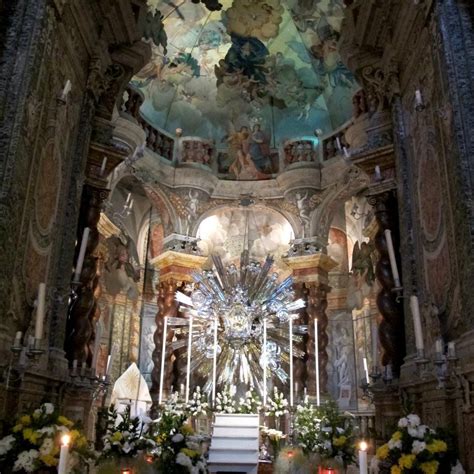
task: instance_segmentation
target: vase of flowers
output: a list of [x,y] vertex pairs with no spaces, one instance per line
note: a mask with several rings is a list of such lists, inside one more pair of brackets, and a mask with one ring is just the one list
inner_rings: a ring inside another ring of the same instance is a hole
[[421,423],[419,416],[415,414],[411,414],[398,420],[398,428],[392,435],[389,441],[377,449],[376,456],[378,463],[379,474],[397,474],[408,473],[412,474],[463,473],[462,467],[459,462],[453,437],[441,430],[434,430]]
[[287,436],[281,431],[264,426],[260,429],[265,442],[267,439],[272,448],[273,458],[275,460],[277,459],[283,443]]
[[355,448],[354,425],[351,417],[343,415],[334,401],[328,401],[319,407],[315,407],[307,403],[298,406],[296,411],[294,427],[296,439],[299,445],[312,460],[312,466],[319,466],[316,472],[338,474],[345,471],[348,465],[355,461]]
[[86,438],[74,422],[59,414],[52,403],[44,403],[30,414],[24,414],[17,419],[9,434],[0,440],[0,473],[9,474],[13,472],[25,473],[40,472],[57,472],[57,467],[59,463],[60,449],[60,437],[64,434],[69,434],[71,440],[67,468],[69,473],[84,472],[85,466],[94,460],[95,455]]
[[235,393],[229,388],[225,388],[222,392],[217,393],[216,398],[215,413],[226,413],[231,414],[236,412],[236,404],[234,398]]
[[238,413],[245,414],[257,414],[261,411],[262,405],[261,400],[255,392],[250,390],[245,393],[245,397],[240,398],[237,410]]
[[283,393],[278,391],[278,390],[275,386],[273,393],[273,398],[269,398],[268,402],[268,406],[266,411],[267,415],[274,417],[275,423],[275,428],[279,431],[281,424],[281,417],[288,413],[288,401],[285,397]]

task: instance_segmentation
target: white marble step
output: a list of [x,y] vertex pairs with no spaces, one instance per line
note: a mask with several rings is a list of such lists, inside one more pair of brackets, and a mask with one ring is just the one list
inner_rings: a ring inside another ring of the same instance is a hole
[[215,417],[215,422],[214,426],[232,426],[259,427],[259,416],[250,414],[217,414]]
[[258,427],[241,427],[235,426],[231,427],[227,426],[214,426],[213,433],[213,437],[241,438],[259,438],[259,431]]
[[225,464],[237,466],[246,465],[254,465],[258,463],[258,457],[259,453],[257,449],[253,451],[236,452],[210,451],[209,454],[209,463],[214,464],[218,463],[221,464]]
[[233,450],[237,451],[246,450],[258,450],[259,442],[258,438],[253,438],[219,437],[212,437],[212,450]]
[[208,467],[210,473],[233,472],[244,472],[248,474],[258,474],[258,465],[254,464],[250,465],[242,465],[236,466],[225,464],[215,464]]

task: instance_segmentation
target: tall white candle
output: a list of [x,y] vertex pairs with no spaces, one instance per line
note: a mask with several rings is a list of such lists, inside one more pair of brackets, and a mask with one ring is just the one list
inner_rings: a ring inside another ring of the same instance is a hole
[[341,147],[341,142],[339,137],[336,137],[336,142],[338,150],[341,150],[342,146]]
[[372,329],[372,364],[374,371],[376,370],[378,363],[378,326],[376,318],[374,317],[371,325]]
[[95,334],[94,347],[93,352],[93,356],[91,365],[94,375],[96,372],[96,368],[98,356],[99,353],[102,334],[102,327],[99,322],[98,320],[96,324]]
[[368,446],[366,442],[362,441],[359,446],[359,466],[360,474],[368,474],[368,469],[367,450]]
[[396,289],[401,287],[398,269],[396,261],[395,254],[392,237],[391,232],[388,228],[384,232],[387,244],[387,249],[388,249],[391,268],[394,281]]
[[61,441],[60,456],[58,466],[58,474],[66,474],[67,470],[67,465],[69,453],[69,447],[70,439],[71,439],[69,434],[65,434],[61,436]]
[[117,350],[117,348],[116,344],[113,344],[110,350],[110,354],[108,356],[107,360],[105,377],[107,377],[110,375],[110,371],[112,366],[116,350]]
[[213,376],[212,391],[212,401],[214,408],[216,405],[216,396],[217,374],[217,360],[218,330],[218,318],[215,318],[214,325],[214,339],[213,362],[213,373],[212,378]]
[[263,406],[266,407],[267,401],[267,367],[268,363],[267,358],[267,322],[265,318],[263,321],[263,356],[264,361],[263,370]]
[[45,283],[40,283],[38,289],[37,303],[35,323],[35,328],[34,337],[38,340],[43,338],[43,330],[45,315],[46,286]]
[[131,193],[129,192],[127,196],[126,202],[125,205],[128,205],[130,201],[131,197]]
[[382,180],[382,176],[380,167],[381,166],[377,165],[375,167],[375,178],[377,181],[381,181]]
[[413,295],[410,298],[410,307],[413,319],[414,328],[415,336],[415,343],[417,351],[424,351],[424,345],[423,334],[422,330],[420,313],[419,308],[419,304],[417,296]]
[[367,384],[370,384],[369,372],[368,369],[367,358],[365,357],[364,356],[363,361],[364,371],[366,379]]
[[347,148],[348,147],[343,147],[343,151],[345,159],[346,158],[350,158],[350,154]]
[[456,352],[455,343],[454,341],[450,341],[448,344],[448,357],[453,358],[457,357],[456,356]]
[[290,357],[289,361],[290,379],[290,406],[293,407],[294,403],[294,386],[293,375],[294,377],[293,370],[293,319],[291,315],[290,314],[289,325],[289,341]]
[[61,94],[61,100],[64,101],[66,100],[67,96],[71,90],[72,86],[71,81],[68,79],[65,84],[65,85]]
[[437,355],[441,355],[443,351],[443,344],[441,339],[437,339],[435,342],[435,351]]
[[160,379],[159,400],[159,405],[163,404],[162,403],[163,398],[164,378],[165,363],[166,351],[167,331],[168,331],[167,327],[168,317],[164,317],[163,334],[162,350],[161,357]]
[[415,92],[415,105],[418,106],[422,106],[423,104],[423,100],[421,92],[419,89],[416,89]]
[[314,320],[315,352],[315,365],[316,387],[316,398],[317,406],[320,406],[320,391],[319,368],[319,351],[318,328],[318,320],[316,317]]
[[131,198],[129,205],[128,204],[128,209],[130,210],[132,209],[134,204],[134,200],[132,199]]
[[107,159],[108,161],[107,157],[104,157],[102,161],[102,162],[100,170],[100,175],[102,176],[104,174],[106,165],[107,163]]
[[189,400],[190,390],[190,367],[191,363],[192,343],[193,320],[193,318],[191,315],[189,318],[189,322],[188,345],[187,362],[186,379],[186,391],[185,400],[187,404]]
[[17,331],[15,337],[13,345],[13,347],[17,348],[21,346],[22,333],[21,331]]
[[88,227],[84,228],[81,244],[77,262],[76,265],[74,277],[74,282],[79,282],[81,274],[85,256],[90,230]]

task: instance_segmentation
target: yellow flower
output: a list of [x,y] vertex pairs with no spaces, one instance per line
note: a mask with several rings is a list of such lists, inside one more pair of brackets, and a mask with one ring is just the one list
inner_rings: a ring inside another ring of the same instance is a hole
[[180,430],[183,435],[191,435],[194,433],[192,428],[191,425],[187,424],[183,424]]
[[23,431],[23,438],[28,441],[29,441],[33,444],[37,444],[38,438],[41,436],[40,433],[34,431],[33,429],[29,428],[25,428]]
[[82,448],[86,446],[87,444],[87,440],[85,436],[79,436],[76,441],[76,443],[75,443],[78,448]]
[[112,442],[117,442],[122,440],[123,436],[121,432],[118,431],[114,433],[111,438]]
[[61,425],[65,425],[63,426],[71,427],[74,423],[66,417],[61,415],[59,417],[58,415],[57,422]]
[[343,446],[346,442],[347,441],[347,437],[345,436],[339,436],[341,437],[337,437],[333,438],[333,442],[334,446],[339,447]]
[[54,466],[58,465],[58,459],[53,456],[54,455],[49,454],[47,455],[43,455],[38,458],[46,465],[49,466]]
[[420,468],[424,474],[437,474],[438,470],[439,463],[436,461],[431,461],[429,462],[421,463]]
[[431,443],[426,446],[426,448],[429,452],[434,453],[444,452],[447,451],[447,443],[441,440],[433,440]]
[[31,422],[31,417],[29,415],[25,415],[20,417],[19,422],[24,425],[29,425]]
[[13,427],[12,431],[16,433],[17,432],[21,431],[23,429],[23,425],[22,424],[18,424]]
[[402,439],[402,433],[399,431],[395,431],[397,432],[393,433],[392,438],[393,441],[397,441]]
[[81,436],[79,431],[77,430],[72,430],[68,432],[71,437],[71,442],[73,443]]
[[379,459],[383,460],[387,458],[389,453],[389,449],[388,444],[384,444],[377,449],[376,456]]
[[390,474],[401,474],[402,472],[402,471],[398,465],[395,465],[391,467]]
[[405,454],[400,457],[399,462],[399,466],[402,468],[411,469],[416,458],[416,455],[412,454],[407,455]]
[[187,456],[191,458],[193,458],[199,455],[200,454],[196,451],[188,448],[182,448],[180,451]]

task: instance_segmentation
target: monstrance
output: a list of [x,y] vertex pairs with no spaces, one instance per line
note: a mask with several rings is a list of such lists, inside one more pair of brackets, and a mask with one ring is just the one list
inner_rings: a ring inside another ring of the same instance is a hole
[[267,380],[276,378],[283,384],[290,382],[290,390],[293,395],[293,357],[304,358],[304,353],[298,346],[307,330],[307,326],[294,324],[294,320],[299,317],[297,311],[306,305],[302,299],[294,299],[291,276],[278,283],[278,273],[270,273],[274,259],[269,255],[263,264],[250,260],[248,250],[244,250],[241,255],[239,269],[233,264],[225,267],[220,257],[212,255],[214,270],[193,273],[194,284],[189,295],[177,291],[176,298],[181,305],[180,310],[185,314],[186,318],[169,318],[167,323],[179,336],[172,344],[173,350],[188,345],[188,363],[182,370],[187,382],[186,395],[189,396],[189,378],[196,375],[204,381],[203,390],[215,396],[215,389],[243,384],[259,392],[265,400],[267,391]]

